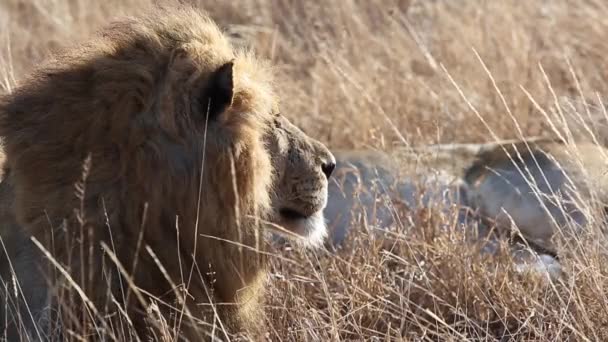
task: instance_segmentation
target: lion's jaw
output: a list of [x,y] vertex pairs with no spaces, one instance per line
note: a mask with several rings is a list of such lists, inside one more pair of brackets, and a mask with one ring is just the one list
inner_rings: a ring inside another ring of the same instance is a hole
[[310,215],[305,216],[291,209],[285,209],[279,210],[276,220],[280,226],[276,231],[279,234],[296,242],[308,247],[319,247],[327,236],[328,232],[325,218],[323,214],[323,210],[325,207],[327,202],[327,198],[323,205],[317,211]]

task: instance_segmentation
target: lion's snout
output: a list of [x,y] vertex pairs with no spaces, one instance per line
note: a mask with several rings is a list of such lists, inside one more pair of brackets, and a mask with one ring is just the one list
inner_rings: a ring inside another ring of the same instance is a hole
[[311,216],[316,213],[322,211],[325,207],[327,203],[328,192],[327,191],[327,181],[324,179],[313,184],[308,182],[302,183],[297,183],[292,185],[292,195],[285,199],[285,206],[297,211],[304,216]]

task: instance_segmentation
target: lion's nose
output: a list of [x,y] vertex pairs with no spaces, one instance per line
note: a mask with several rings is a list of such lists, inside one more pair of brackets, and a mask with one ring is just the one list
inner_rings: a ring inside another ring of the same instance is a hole
[[323,163],[322,163],[321,167],[322,171],[329,180],[329,176],[330,177],[336,166],[335,162],[333,161],[328,161]]

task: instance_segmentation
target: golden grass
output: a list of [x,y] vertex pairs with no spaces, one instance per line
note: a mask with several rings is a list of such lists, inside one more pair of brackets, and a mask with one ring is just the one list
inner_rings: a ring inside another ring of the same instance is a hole
[[[455,142],[475,142],[569,132],[574,136],[593,133],[601,143],[606,143],[603,101],[608,89],[608,40],[608,3],[601,0],[562,1],[476,0],[351,0],[329,1],[277,0],[198,1],[220,24],[277,64],[283,113],[306,131],[332,148],[369,147],[388,149],[396,145]],[[507,253],[500,253],[495,257],[482,256],[477,245],[465,244],[460,229],[439,229],[455,219],[432,209],[406,213],[408,223],[389,239],[376,239],[363,232],[353,235],[338,253],[303,251],[285,248],[273,262],[272,284],[268,292],[269,336],[272,340],[299,341],[358,340],[553,340],[599,341],[608,339],[608,265],[604,243],[597,239],[581,240],[562,263],[566,277],[551,285],[534,276],[515,273]],[[54,49],[82,38],[117,15],[142,11],[151,1],[7,0],[0,2],[0,85],[5,92]]]

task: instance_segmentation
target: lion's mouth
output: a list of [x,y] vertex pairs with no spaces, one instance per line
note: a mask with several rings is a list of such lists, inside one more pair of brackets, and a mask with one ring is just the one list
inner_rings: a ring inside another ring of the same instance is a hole
[[[285,236],[293,238],[295,237],[306,245],[315,246],[319,246],[322,242],[327,234],[327,230],[322,210],[319,210],[310,215],[306,215],[299,211],[289,208],[281,208],[278,212],[280,219],[280,224],[290,233]],[[284,235],[285,231],[278,231],[279,234]]]
[[309,218],[310,216],[305,215],[300,212],[297,211],[289,208],[283,208],[279,210],[279,214],[285,219],[290,220],[304,220]]

